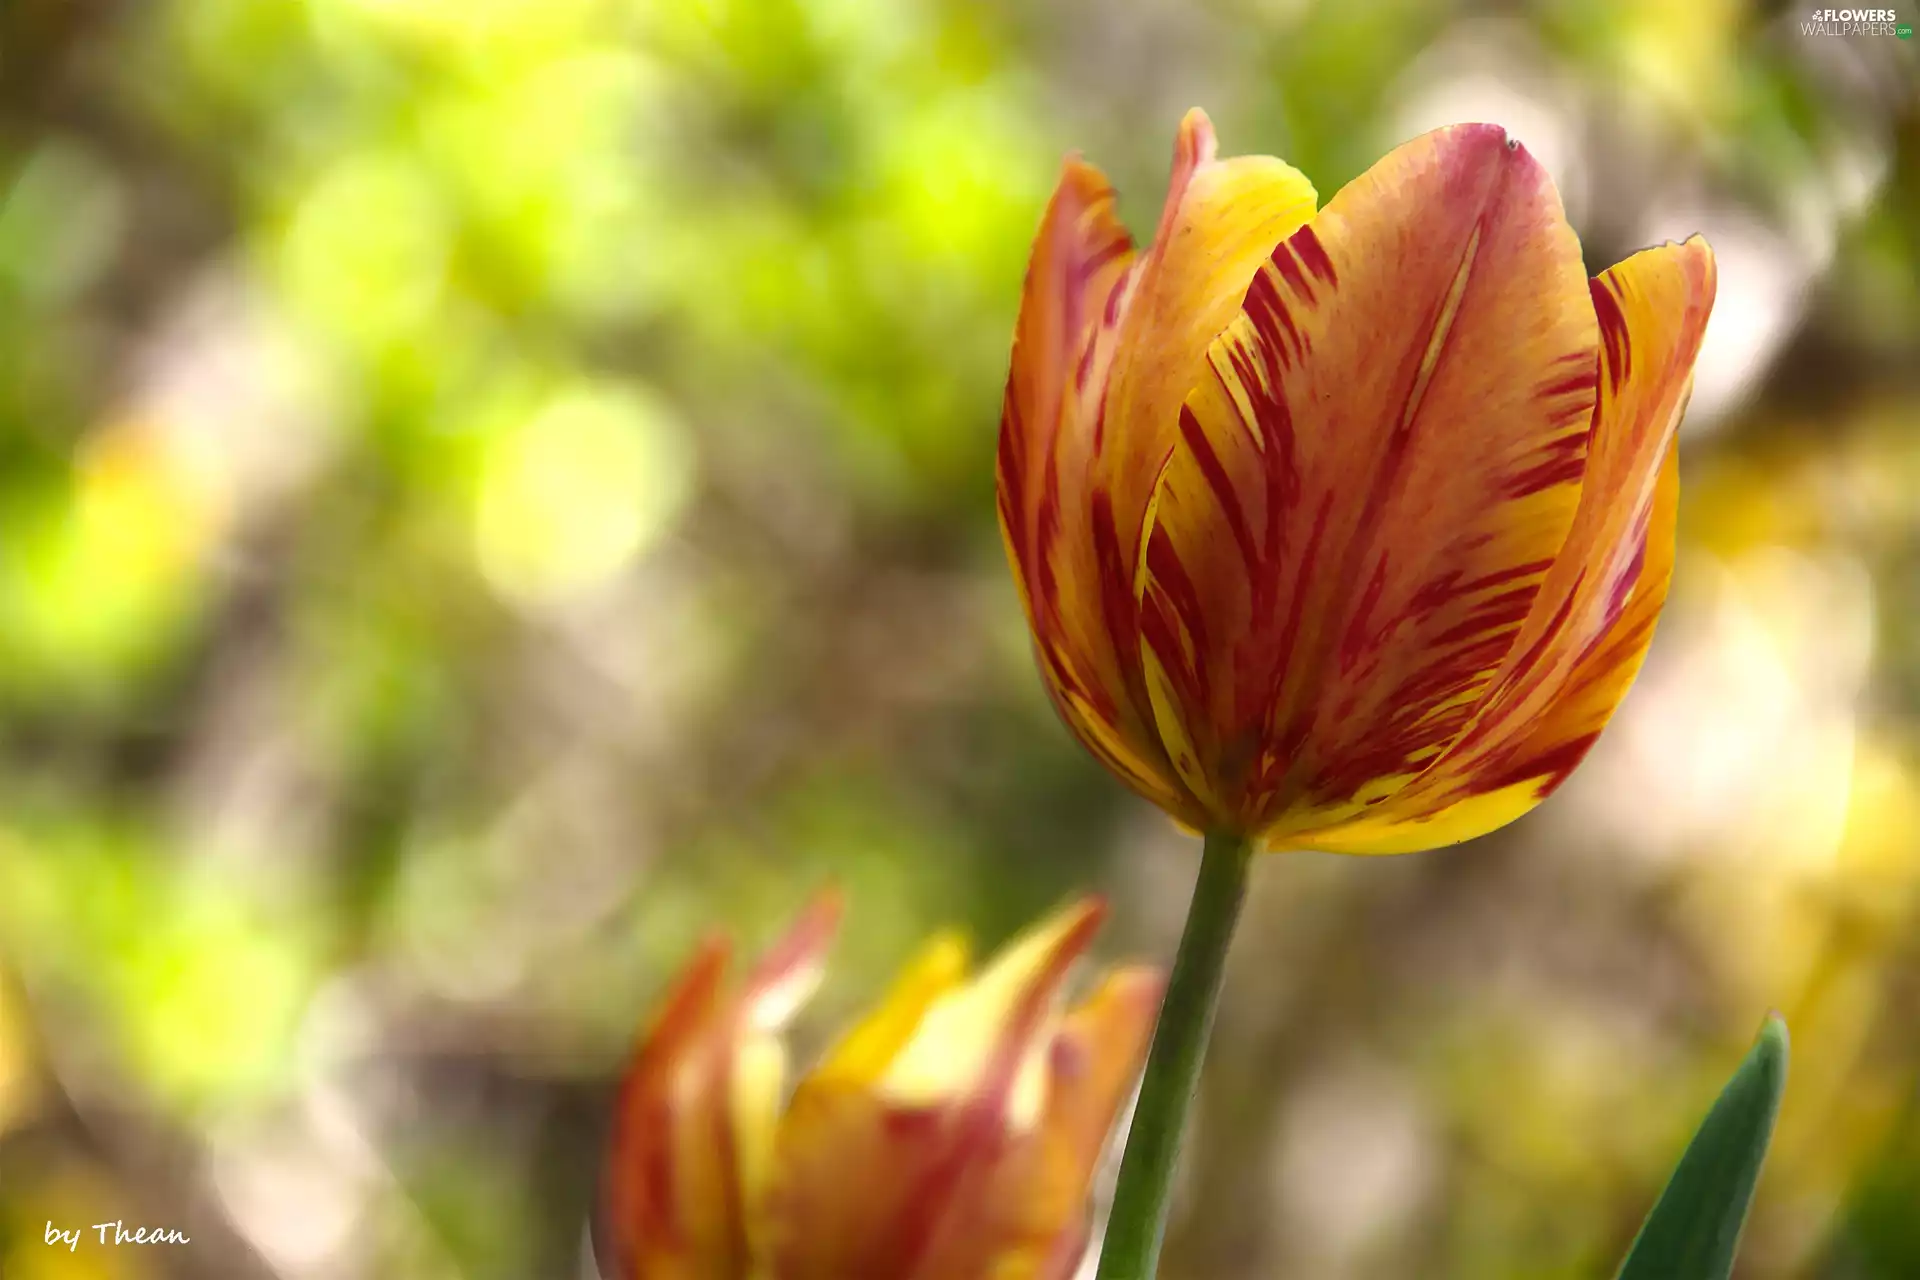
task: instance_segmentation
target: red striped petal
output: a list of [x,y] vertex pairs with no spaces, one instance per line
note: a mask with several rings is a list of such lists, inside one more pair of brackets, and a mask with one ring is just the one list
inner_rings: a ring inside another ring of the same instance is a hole
[[712,1138],[716,1116],[706,1098],[688,1107],[688,1093],[705,1094],[698,1082],[712,1075],[716,1038],[727,1008],[722,989],[728,958],[727,944],[717,940],[705,946],[680,979],[622,1080],[595,1234],[604,1275],[644,1280],[695,1264],[711,1267],[711,1275],[744,1274],[746,1265],[744,1225],[722,1221],[714,1203],[719,1187],[731,1179],[726,1160]]
[[1019,1096],[1070,967],[1090,942],[1104,912],[1096,904],[1082,903],[1055,918],[969,987],[942,998],[958,1002],[985,1001],[976,1008],[950,1007],[958,1016],[935,1028],[942,1009],[934,1005],[920,1031],[950,1044],[961,1074],[929,1093],[922,1062],[903,1068],[906,1058],[940,1046],[906,1044],[878,1080],[865,1069],[844,1073],[832,1069],[840,1054],[801,1082],[781,1128],[777,1181],[770,1209],[775,1280],[843,1280],[850,1276],[884,1276],[894,1280],[964,1280],[984,1274],[1015,1242],[993,1212],[1011,1158],[1023,1142]]
[[602,1273],[625,1280],[746,1280],[754,1273],[750,1233],[756,1206],[746,1175],[753,1153],[771,1146],[771,1134],[741,1132],[739,1056],[747,1040],[778,1032],[814,986],[837,928],[839,899],[825,894],[808,907],[783,940],[766,953],[737,997],[723,990],[730,949],[721,939],[709,942],[684,971],[622,1080],[595,1233]]
[[1239,312],[1249,284],[1275,247],[1314,216],[1318,195],[1306,176],[1274,157],[1254,155],[1215,160],[1215,136],[1205,113],[1195,109],[1183,119],[1176,146],[1172,180],[1156,236],[1139,269],[1133,299],[1124,317],[1096,451],[1096,484],[1110,496],[1118,522],[1118,555],[1130,594],[1136,572],[1145,517],[1157,481],[1176,443],[1180,406],[1205,374],[1208,347]]
[[1155,479],[1171,445],[1174,412],[1199,373],[1206,344],[1230,318],[1253,272],[1270,247],[1312,213],[1314,194],[1302,176],[1277,160],[1259,156],[1216,161],[1212,130],[1198,111],[1183,120],[1159,234],[1141,258],[1113,213],[1113,191],[1095,168],[1070,158],[1034,246],[1017,330],[1000,434],[998,485],[1001,528],[1033,631],[1045,686],[1063,718],[1089,750],[1134,789],[1177,816],[1200,817],[1161,750],[1140,668],[1135,577],[1143,520]]
[[1303,837],[1309,846],[1355,852],[1398,852],[1450,844],[1495,829],[1532,808],[1569,775],[1601,732],[1644,661],[1671,576],[1678,489],[1676,434],[1716,288],[1714,260],[1704,240],[1645,250],[1593,280],[1592,293],[1604,346],[1600,401],[1596,409],[1587,479],[1573,530],[1473,727],[1438,764],[1360,824]]
[[[1089,749],[1128,784],[1163,806],[1179,806],[1178,790],[1168,786],[1149,725],[1134,709],[1127,666],[1112,636],[1132,627],[1130,595],[1102,586],[1102,544],[1097,537],[1091,476],[1097,417],[1137,265],[1131,239],[1114,214],[1112,189],[1096,168],[1070,157],[1036,238],[1015,337],[999,441],[997,485],[1001,529],[1033,635],[1044,685],[1064,721]],[[1113,515],[1110,506],[1099,513],[1108,544],[1113,539]]]
[[1399,148],[1338,194],[1318,217],[1275,250],[1249,286],[1241,313],[1210,347],[1205,375],[1178,417],[1179,441],[1159,483],[1142,579],[1144,656],[1158,727],[1181,776],[1218,824],[1277,834],[1347,818],[1391,797],[1458,739],[1512,647],[1575,516],[1595,395],[1599,339],[1576,241],[1545,171],[1496,126],[1444,128]]

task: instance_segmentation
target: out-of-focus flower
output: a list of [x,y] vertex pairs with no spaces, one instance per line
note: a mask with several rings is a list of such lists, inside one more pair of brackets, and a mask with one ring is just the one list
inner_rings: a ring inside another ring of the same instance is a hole
[[1117,969],[1077,1009],[1062,1010],[1060,995],[1070,968],[1097,930],[1103,910],[1092,902],[1070,906],[1007,947],[984,972],[968,980],[966,946],[957,936],[939,936],[908,966],[888,996],[805,1076],[782,1107],[787,1060],[780,1032],[817,981],[839,914],[828,900],[812,908],[760,962],[738,993],[725,990],[728,947],[710,943],[688,967],[647,1035],[625,1079],[602,1196],[599,1242],[603,1273],[619,1280],[846,1280],[858,1276],[898,1280],[1062,1280],[1072,1274],[1086,1243],[1088,1185],[1110,1126],[1132,1085],[1162,990],[1156,971]]
[[1070,157],[1035,244],[1014,344],[1000,440],[998,482],[1001,523],[1051,698],[1076,736],[1121,779],[1189,826],[1342,852],[1395,852],[1453,843],[1499,827],[1529,809],[1566,777],[1595,739],[1639,669],[1669,583],[1677,489],[1674,438],[1716,284],[1712,254],[1699,237],[1640,252],[1589,282],[1553,184],[1524,147],[1495,125],[1453,125],[1401,145],[1315,212],[1315,191],[1297,171],[1269,156],[1215,160],[1212,129],[1197,110],[1182,122],[1167,200],[1153,244],[1139,252],[1115,218],[1113,192],[1097,169]]

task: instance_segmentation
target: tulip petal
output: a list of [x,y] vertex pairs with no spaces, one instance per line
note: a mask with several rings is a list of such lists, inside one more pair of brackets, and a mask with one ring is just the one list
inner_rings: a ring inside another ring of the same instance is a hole
[[1065,1022],[1053,1042],[1047,1110],[1030,1177],[1005,1183],[1016,1202],[1004,1207],[1009,1216],[1022,1224],[1021,1234],[1037,1242],[1031,1254],[1036,1280],[1069,1280],[1083,1255],[1091,1226],[1086,1214],[1090,1184],[1118,1113],[1135,1083],[1158,1014],[1165,983],[1157,970],[1127,969],[1114,972]]
[[771,1030],[783,1029],[819,986],[824,975],[826,959],[839,928],[843,905],[838,893],[828,892],[818,895],[788,929],[787,933],[761,956],[747,982],[741,1001],[744,1015],[755,1028]]
[[1278,247],[1252,280],[1241,313],[1210,347],[1207,371],[1178,415],[1179,441],[1159,482],[1141,575],[1143,655],[1159,730],[1181,776],[1218,824],[1268,834],[1326,826],[1386,800],[1441,755],[1463,731],[1510,649],[1575,518],[1596,391],[1599,337],[1576,241],[1545,171],[1498,127],[1472,124],[1440,130],[1400,147],[1340,192],[1314,220]]
[[773,1276],[780,1280],[842,1280],[849,1276],[885,1276],[902,1280],[958,1280],[980,1274],[1007,1244],[980,1227],[1007,1148],[1018,1138],[1022,1089],[1070,966],[1088,944],[1103,912],[1095,904],[1079,904],[1012,946],[974,983],[939,996],[879,1079],[824,1068],[802,1079],[780,1130],[777,1178],[770,1203]]
[[1562,782],[1585,755],[1630,686],[1644,660],[1672,572],[1678,477],[1675,437],[1689,394],[1691,374],[1715,293],[1714,257],[1703,239],[1696,237],[1638,253],[1595,279],[1592,291],[1604,341],[1600,402],[1596,410],[1587,480],[1573,532],[1473,727],[1440,762],[1362,823],[1303,836],[1302,845],[1338,851],[1391,853],[1449,845],[1493,830],[1528,811]]
[[815,1080],[830,1079],[845,1085],[869,1086],[880,1079],[913,1037],[930,1010],[944,996],[960,987],[966,977],[969,953],[965,940],[952,932],[936,935],[906,966],[875,1010],[846,1034],[814,1072]]
[[1146,515],[1156,483],[1177,440],[1180,406],[1206,372],[1208,347],[1239,313],[1250,283],[1276,247],[1314,217],[1318,195],[1306,176],[1273,156],[1250,155],[1215,160],[1216,137],[1204,112],[1194,109],[1183,119],[1176,145],[1173,179],[1155,238],[1140,266],[1131,302],[1124,317],[1106,407],[1096,436],[1097,484],[1110,500],[1126,589],[1131,592]]
[[1155,970],[1125,969],[1111,973],[1088,999],[1063,1019],[1047,1045],[1044,1112],[1031,1127],[1022,1123],[997,1154],[990,1177],[979,1184],[985,1194],[948,1224],[949,1246],[932,1255],[924,1275],[949,1280],[966,1280],[989,1275],[995,1280],[1070,1280],[1085,1252],[1090,1230],[1089,1189],[1116,1115],[1135,1082],[1160,1005],[1165,983]]
[[1132,585],[1145,509],[1171,441],[1175,410],[1200,373],[1206,345],[1231,317],[1252,274],[1271,247],[1312,214],[1315,195],[1302,175],[1267,156],[1215,160],[1213,134],[1204,114],[1195,111],[1182,122],[1160,233],[1141,258],[1113,213],[1113,192],[1097,169],[1070,158],[1036,239],[1016,333],[999,446],[998,483],[1001,527],[1033,632],[1045,685],[1063,719],[1088,749],[1134,789],[1175,815],[1201,818],[1161,750],[1139,665],[1137,600]]
[[767,1256],[765,1201],[773,1176],[778,1126],[787,1087],[787,1057],[783,1034],[791,1020],[816,991],[824,975],[826,959],[839,928],[843,902],[836,892],[818,895],[779,942],[762,955],[744,989],[734,1022],[732,1055],[728,1063],[728,1113],[731,1124],[734,1202],[743,1227],[750,1260]]
[[1003,537],[1032,631],[1043,682],[1062,719],[1085,746],[1129,785],[1162,806],[1179,806],[1178,790],[1170,787],[1150,724],[1135,709],[1122,649],[1113,640],[1112,627],[1128,625],[1104,600],[1090,524],[1094,421],[1133,279],[1135,256],[1131,239],[1114,214],[1114,192],[1096,168],[1070,157],[1036,238],[1015,335],[1001,427],[997,466],[998,507]]
[[723,991],[730,949],[718,940],[704,947],[679,980],[622,1081],[596,1228],[596,1244],[603,1272],[627,1280],[745,1280],[752,1274],[756,1211],[771,1165],[772,1131],[783,1086],[784,1058],[776,1036],[816,983],[839,921],[838,898],[823,894],[764,956],[737,997]]
[[[995,1055],[1006,1052],[1009,1036],[1028,1035],[1051,1009],[1047,1002],[1065,978],[1066,967],[1087,945],[1104,916],[1104,907],[1089,899],[1064,910],[1004,948],[987,969],[970,983],[932,1004],[879,1083],[890,1098],[910,1105],[935,1102],[964,1094],[997,1070]],[[1039,1082],[1043,1064],[1036,1052],[1013,1063],[1015,1092],[1008,1101],[1018,1111],[1036,1111],[1038,1103],[1029,1097]]]
[[729,949],[717,940],[705,946],[681,977],[623,1079],[602,1189],[596,1239],[603,1275],[652,1280],[694,1267],[715,1277],[745,1274],[745,1230],[716,1218],[715,1206],[733,1200],[724,1188],[731,1180],[729,1158],[715,1139],[715,1119],[707,1087],[714,1076],[716,1031],[726,1016],[722,991]]

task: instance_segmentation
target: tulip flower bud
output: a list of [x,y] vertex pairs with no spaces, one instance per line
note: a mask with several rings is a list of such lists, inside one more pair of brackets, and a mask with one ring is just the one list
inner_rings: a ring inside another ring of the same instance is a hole
[[786,1056],[780,1034],[820,976],[839,912],[823,899],[761,961],[737,993],[726,988],[727,947],[713,943],[693,959],[644,1038],[622,1087],[597,1231],[603,1274],[617,1280],[1065,1280],[1075,1268],[1087,1241],[1089,1184],[1112,1122],[1131,1090],[1162,991],[1158,973],[1137,967],[1113,971],[1078,1008],[1063,1009],[1061,995],[1071,968],[1098,929],[1104,910],[1087,901],[1070,906],[1010,945],[980,975],[969,978],[966,946],[954,935],[934,938],[870,1015],[849,1030],[785,1097]]
[[1298,848],[1382,854],[1455,843],[1511,822],[1558,785],[1586,753],[1638,672],[1668,587],[1678,486],[1674,442],[1715,288],[1713,255],[1699,237],[1642,251],[1590,281],[1552,181],[1526,149],[1495,125],[1449,126],[1398,147],[1320,208],[1306,178],[1272,157],[1220,159],[1205,115],[1183,121],[1158,234],[1140,251],[1115,219],[1113,193],[1096,168],[1069,158],[1035,243],[1013,348],[999,444],[998,512],[1048,692],[1070,730],[1120,779],[1188,826]]

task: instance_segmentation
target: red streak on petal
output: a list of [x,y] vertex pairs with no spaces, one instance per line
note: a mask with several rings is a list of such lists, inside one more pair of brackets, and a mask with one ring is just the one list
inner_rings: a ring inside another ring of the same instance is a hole
[[1270,258],[1272,265],[1293,291],[1305,301],[1310,303],[1316,300],[1316,295],[1307,273],[1293,251],[1290,242],[1284,242],[1276,247]]
[[1630,331],[1626,319],[1606,277],[1595,277],[1589,284],[1604,348],[1604,360],[1611,393],[1619,394],[1632,366]]
[[1097,488],[1091,496],[1091,516],[1102,616],[1114,652],[1123,654],[1137,651],[1139,633],[1138,606],[1133,589],[1133,569],[1122,554],[1110,491]]
[[1243,505],[1232,481],[1191,409],[1182,406],[1180,421],[1182,439],[1213,493],[1228,524],[1243,562],[1243,571],[1258,582],[1261,557],[1256,549]]
[[[1206,717],[1210,704],[1210,685],[1204,663],[1197,658],[1207,652],[1208,627],[1203,607],[1190,575],[1167,540],[1158,536],[1149,541],[1148,558],[1155,589],[1148,596],[1141,620],[1143,639],[1159,658],[1179,700],[1182,719],[1191,722]],[[1192,653],[1179,642],[1180,630],[1187,634]]]
[[1309,223],[1300,229],[1292,238],[1292,247],[1311,274],[1330,286],[1338,285],[1338,277],[1334,266],[1312,227]]
[[952,1232],[954,1222],[976,1212],[1010,1140],[1007,1109],[1019,1073],[1073,963],[1086,949],[1106,917],[1105,903],[1095,900],[1078,905],[1079,917],[1047,955],[1002,1025],[994,1050],[972,1092],[954,1108],[933,1113],[938,1131],[926,1135],[946,1148],[930,1170],[917,1181],[902,1218],[890,1227],[887,1240],[875,1257],[874,1277],[911,1277]]

